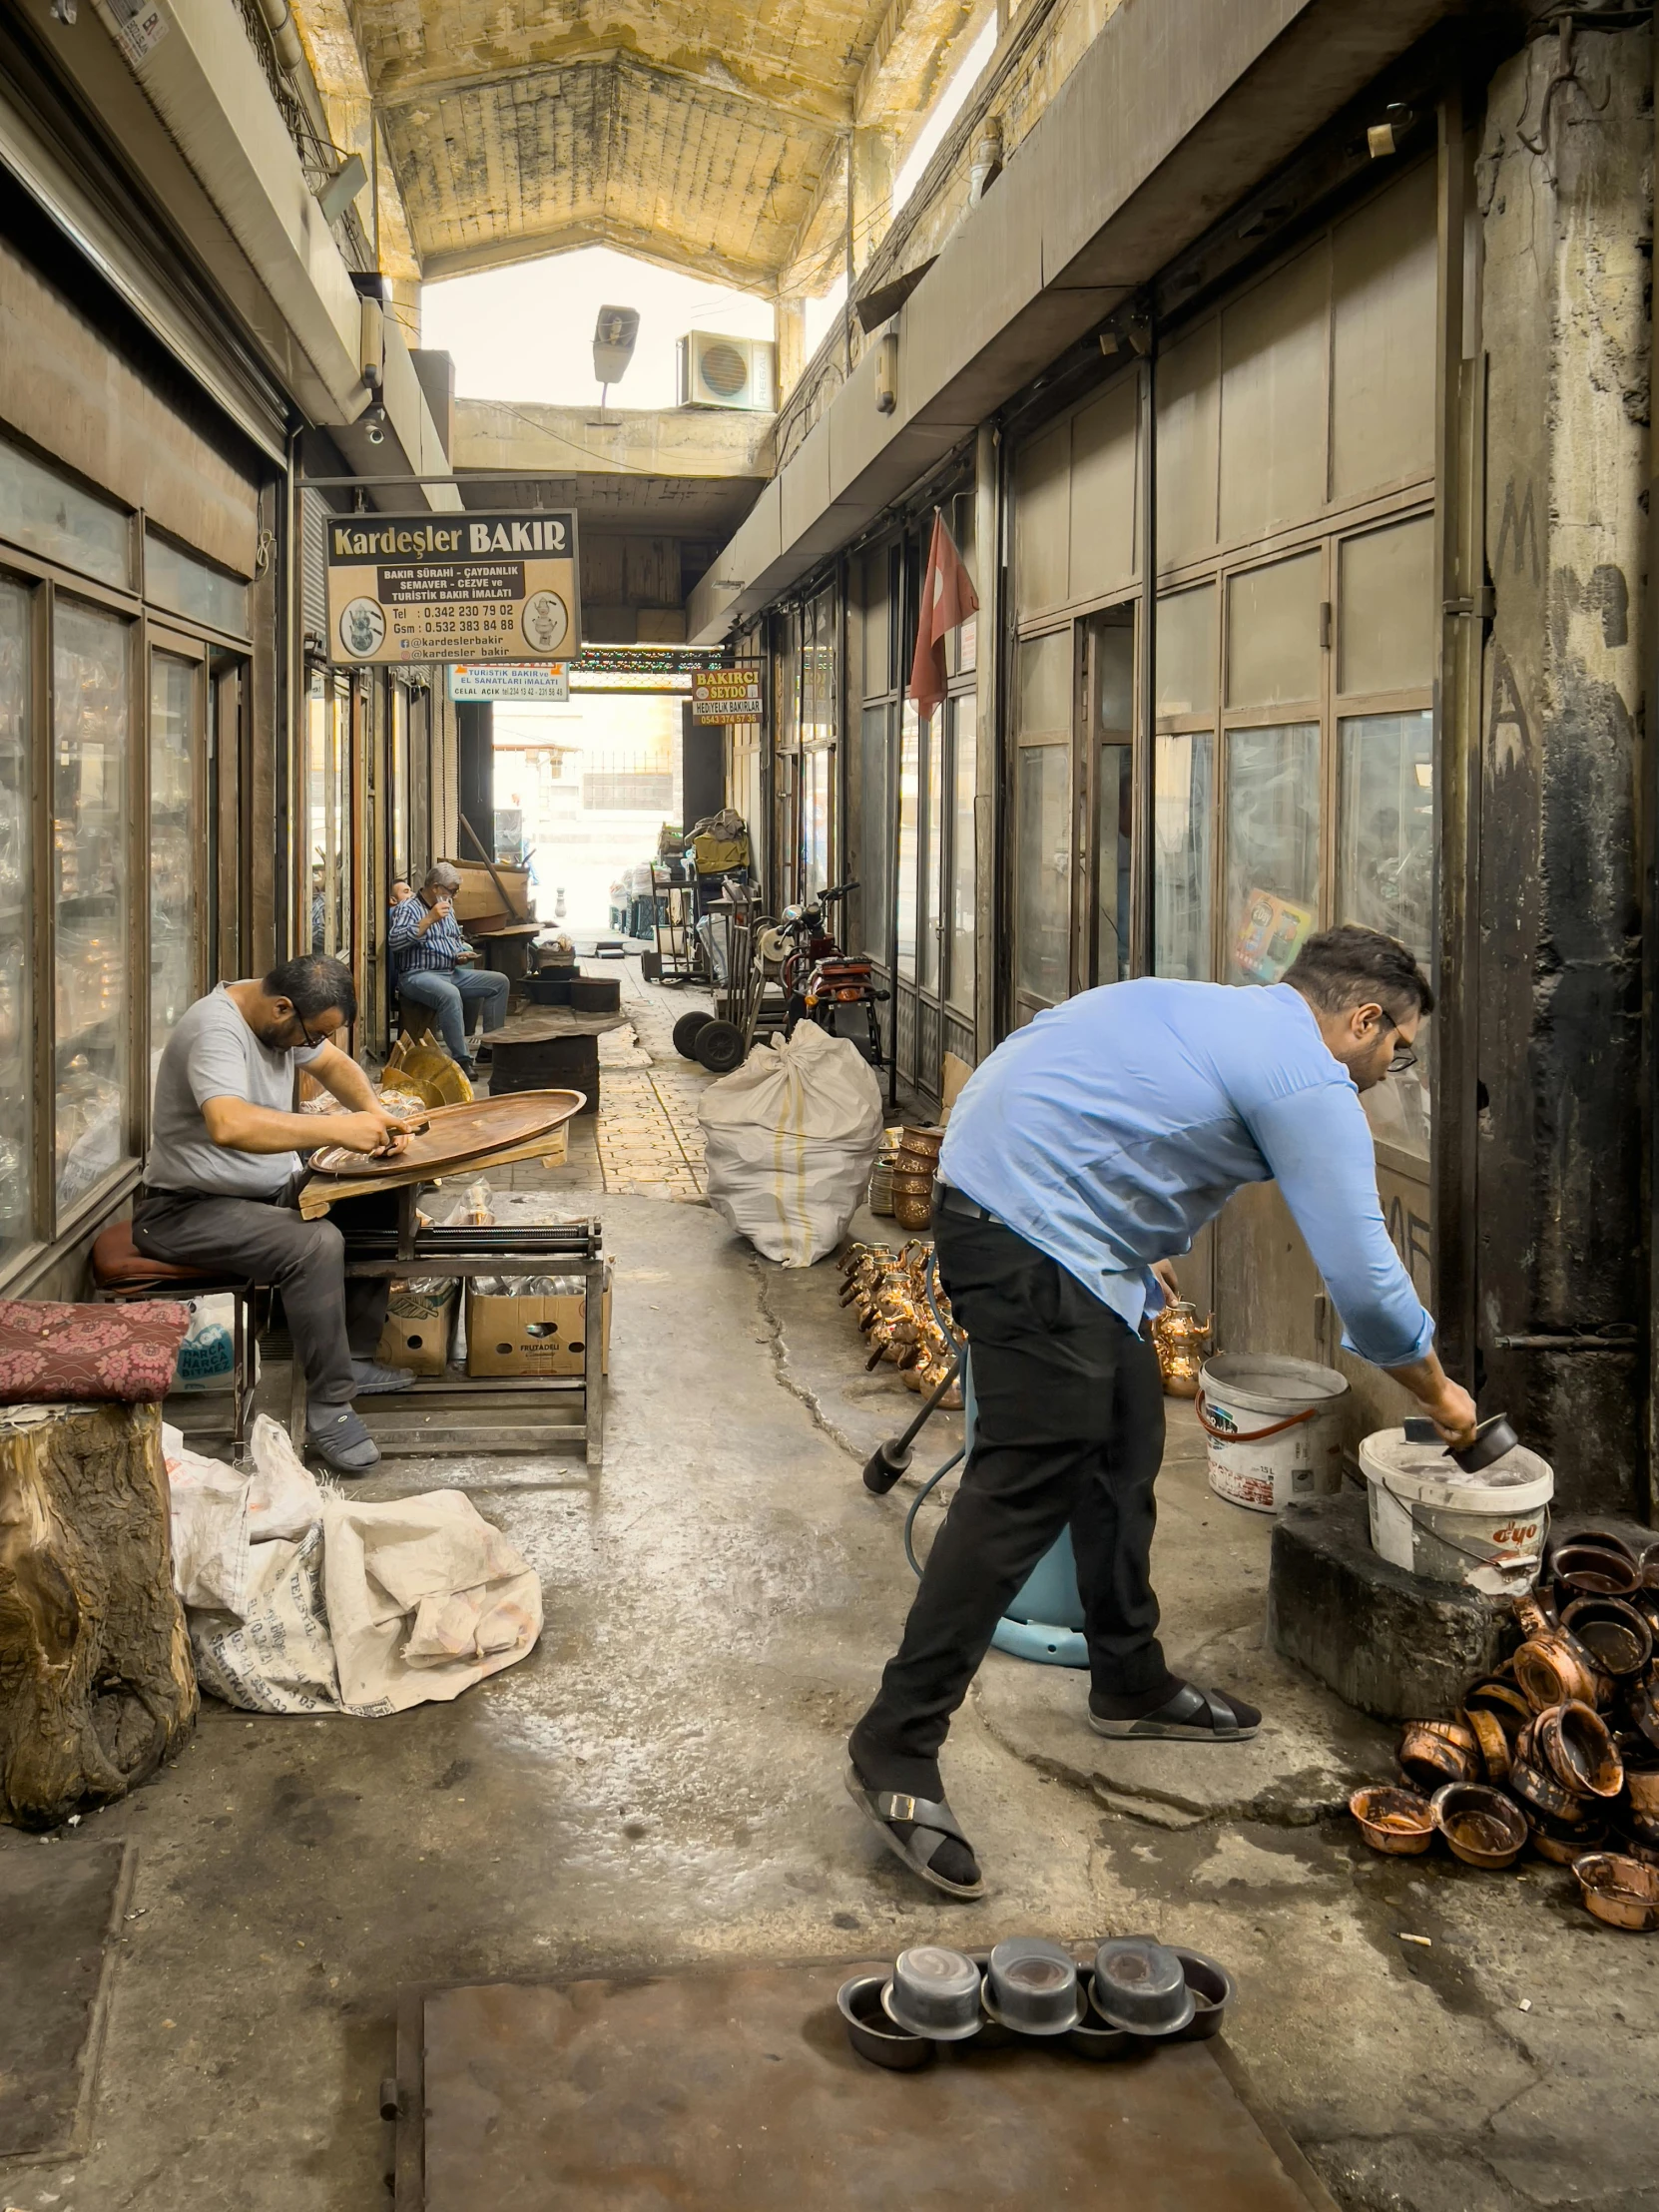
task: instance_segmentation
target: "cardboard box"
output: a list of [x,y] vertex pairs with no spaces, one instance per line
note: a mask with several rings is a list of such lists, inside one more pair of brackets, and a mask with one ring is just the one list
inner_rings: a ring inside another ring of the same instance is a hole
[[376,1355],[379,1363],[426,1378],[442,1377],[447,1369],[459,1284],[449,1283],[433,1294],[412,1290],[404,1283],[391,1284],[387,1318]]
[[[466,1312],[467,1355],[465,1372],[472,1377],[578,1377],[585,1371],[586,1299],[580,1294],[549,1297],[506,1297],[479,1295],[469,1289]],[[602,1321],[601,1369],[608,1376],[611,1305],[610,1270],[607,1266]]]

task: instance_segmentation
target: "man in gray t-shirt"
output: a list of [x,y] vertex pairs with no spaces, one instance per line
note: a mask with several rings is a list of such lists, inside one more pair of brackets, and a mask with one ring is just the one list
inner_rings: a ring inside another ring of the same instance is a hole
[[[412,1378],[373,1359],[385,1321],[386,1287],[382,1282],[345,1282],[343,1236],[331,1221],[303,1222],[294,1203],[300,1152],[333,1144],[368,1155],[401,1149],[404,1127],[381,1108],[362,1069],[327,1039],[356,1016],[355,992],[349,970],[332,958],[301,954],[263,977],[223,984],[187,1009],[164,1050],[158,1073],[144,1193],[133,1218],[134,1243],[150,1257],[280,1289],[293,1348],[306,1382],[308,1442],[337,1474],[365,1473],[380,1456],[350,1402],[357,1393],[406,1388]],[[302,1066],[341,1104],[340,1113],[301,1116],[292,1110],[295,1070]]]

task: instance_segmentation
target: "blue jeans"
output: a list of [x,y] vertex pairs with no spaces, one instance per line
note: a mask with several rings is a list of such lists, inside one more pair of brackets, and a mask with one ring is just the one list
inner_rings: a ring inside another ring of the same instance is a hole
[[499,1028],[505,1018],[509,989],[508,977],[494,970],[455,969],[451,970],[418,970],[400,977],[397,986],[400,1001],[427,1007],[435,1016],[441,1039],[453,1058],[460,1060],[467,1058],[466,1038],[473,1005],[482,1005],[481,1029],[486,1033]]

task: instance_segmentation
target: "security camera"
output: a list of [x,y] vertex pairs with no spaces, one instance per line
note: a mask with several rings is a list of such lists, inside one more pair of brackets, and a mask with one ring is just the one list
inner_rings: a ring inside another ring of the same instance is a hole
[[376,403],[367,410],[362,418],[367,440],[370,444],[378,446],[384,442],[386,414],[384,406]]

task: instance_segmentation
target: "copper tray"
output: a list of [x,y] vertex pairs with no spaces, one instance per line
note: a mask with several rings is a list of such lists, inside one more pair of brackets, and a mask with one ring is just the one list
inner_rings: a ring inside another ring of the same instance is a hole
[[407,1178],[412,1170],[437,1176],[481,1156],[547,1135],[575,1116],[586,1102],[584,1093],[566,1088],[519,1092],[430,1110],[424,1131],[410,1137],[402,1152],[380,1156],[364,1155],[333,1145],[311,1156],[312,1172],[356,1179],[385,1175]]

